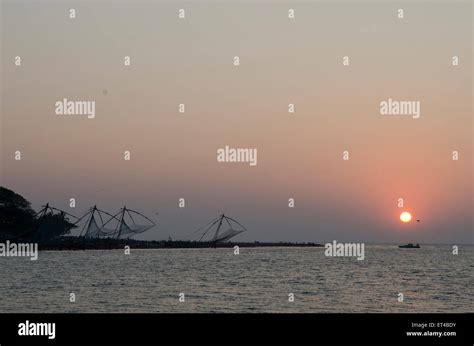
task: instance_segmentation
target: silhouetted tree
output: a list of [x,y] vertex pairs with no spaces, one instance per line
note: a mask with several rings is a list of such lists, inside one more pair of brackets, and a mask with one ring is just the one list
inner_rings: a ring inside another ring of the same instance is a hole
[[18,237],[22,235],[27,234],[36,230],[37,224],[35,216],[35,212],[28,201],[20,195],[6,188],[0,186],[0,238]]

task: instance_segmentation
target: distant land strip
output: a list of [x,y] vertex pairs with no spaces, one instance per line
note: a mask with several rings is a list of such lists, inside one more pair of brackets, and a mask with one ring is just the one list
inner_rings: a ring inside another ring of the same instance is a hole
[[135,249],[174,249],[197,248],[232,248],[237,245],[242,248],[261,247],[322,247],[325,245],[309,242],[229,242],[221,243],[196,241],[176,240],[146,240],[98,238],[96,239],[85,239],[74,237],[61,237],[40,245],[39,250],[95,250],[118,249],[122,249],[126,246]]

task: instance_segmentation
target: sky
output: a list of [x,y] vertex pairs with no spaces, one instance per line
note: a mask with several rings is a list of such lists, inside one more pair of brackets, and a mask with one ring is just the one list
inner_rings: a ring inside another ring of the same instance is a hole
[[[112,213],[125,204],[155,220],[159,226],[137,238],[144,239],[184,238],[223,212],[245,225],[248,231],[235,239],[246,241],[336,241],[450,243],[473,244],[472,57],[472,3],[468,1],[441,2],[191,1],[4,1],[1,6],[1,185],[16,191],[32,202],[36,210],[46,202],[79,216],[94,204]],[[88,100],[96,102],[96,118],[56,115],[55,102],[63,100]],[[217,162],[216,151],[226,146],[258,149],[258,164]],[[421,117],[380,115],[380,102],[388,100],[420,101]],[[398,217],[406,209],[419,221],[402,225]],[[186,10],[186,19],[177,18],[180,7]],[[288,8],[295,9],[295,19],[288,19]],[[23,154],[20,162],[13,158],[17,149]],[[185,198],[186,208],[178,207],[178,198]],[[397,9],[404,8],[404,19],[397,18]],[[452,66],[452,56],[459,56],[459,66]],[[69,198],[76,198],[76,208],[69,208]],[[295,208],[288,208],[288,198],[295,198]],[[295,104],[295,114],[288,114],[289,103]],[[124,161],[123,152],[131,151],[131,160]],[[76,9],[76,19],[69,18],[69,9]],[[131,66],[124,66],[124,56],[130,56]],[[185,104],[185,114],[177,112],[180,103]],[[459,151],[459,161],[451,160],[454,151]],[[16,55],[21,57],[21,66],[14,65]],[[349,66],[342,65],[344,55],[349,57]],[[399,197],[404,199],[404,208],[397,207]],[[234,56],[240,57],[240,66],[234,66]],[[350,160],[343,160],[343,151],[348,151]]]

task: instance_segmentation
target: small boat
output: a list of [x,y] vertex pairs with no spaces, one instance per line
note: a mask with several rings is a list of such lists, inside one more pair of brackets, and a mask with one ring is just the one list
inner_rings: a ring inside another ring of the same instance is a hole
[[418,243],[415,245],[411,243],[404,245],[399,245],[399,248],[420,248],[420,245]]

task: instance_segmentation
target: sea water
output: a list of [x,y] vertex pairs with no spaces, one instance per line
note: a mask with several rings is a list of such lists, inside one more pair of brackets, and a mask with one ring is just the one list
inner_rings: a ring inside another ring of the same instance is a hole
[[[395,245],[366,245],[364,260],[360,261],[353,257],[325,257],[323,248],[240,248],[240,255],[234,255],[234,248],[204,249],[160,249],[142,250],[132,249],[130,255],[125,255],[123,250],[40,251],[38,261],[31,261],[27,258],[9,257],[0,258],[0,312],[221,312],[289,312],[293,313],[336,312],[472,312],[474,308],[473,290],[474,246],[459,246],[459,255],[453,255],[451,246],[423,246],[419,249],[400,249]],[[71,302],[71,293],[76,298]],[[398,298],[403,294],[403,302]],[[294,300],[288,299],[292,293]]]

